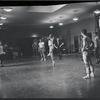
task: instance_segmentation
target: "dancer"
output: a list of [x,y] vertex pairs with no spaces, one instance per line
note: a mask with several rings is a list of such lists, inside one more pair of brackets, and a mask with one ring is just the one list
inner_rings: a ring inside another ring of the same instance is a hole
[[90,53],[91,55],[91,49],[90,49],[92,45],[92,41],[87,35],[87,31],[88,30],[84,29],[81,31],[81,35],[83,36],[82,42],[83,40],[82,54],[83,59],[86,69],[86,73],[87,75],[82,78],[89,79],[90,77],[94,77],[94,66],[92,64],[91,57]]
[[54,37],[51,33],[48,38],[48,42],[49,50],[49,54],[46,56],[50,56],[52,61],[53,66],[55,66],[55,64],[53,52],[54,48]]
[[59,57],[59,60],[62,59],[62,47],[64,44],[64,43],[61,38],[58,38],[58,36],[55,44],[55,46],[57,49]]
[[1,67],[4,67],[3,62],[3,57],[5,53],[3,50],[2,42],[0,40],[0,61]]
[[94,41],[95,51],[96,63],[100,63],[100,56],[99,52],[100,48],[100,40],[99,36],[97,32],[94,33],[95,37]]
[[45,44],[42,40],[41,38],[39,41],[39,45],[38,43],[39,47],[39,49],[38,47],[41,57],[41,61],[46,61],[45,52]]

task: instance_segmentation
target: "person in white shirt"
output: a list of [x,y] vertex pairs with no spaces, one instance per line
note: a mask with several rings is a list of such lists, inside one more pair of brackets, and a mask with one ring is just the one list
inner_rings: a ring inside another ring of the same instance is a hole
[[2,42],[0,40],[0,61],[1,67],[5,66],[3,64],[3,54],[5,54],[5,52],[3,50]]
[[41,57],[41,61],[46,61],[45,52],[45,43],[41,40],[43,39],[40,39],[38,44],[39,48],[38,47]]
[[54,37],[51,33],[48,38],[48,42],[49,50],[49,54],[46,56],[50,56],[52,61],[53,66],[55,66],[54,56],[53,52],[54,48]]
[[99,52],[100,48],[100,40],[99,36],[97,32],[94,33],[95,37],[94,42],[95,51],[96,63],[100,63],[100,56]]

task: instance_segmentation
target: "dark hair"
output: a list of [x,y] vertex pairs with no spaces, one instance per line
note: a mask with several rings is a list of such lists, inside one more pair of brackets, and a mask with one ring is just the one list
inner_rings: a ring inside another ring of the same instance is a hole
[[82,32],[84,35],[87,35],[87,29],[83,29]]
[[98,32],[94,32],[95,35],[98,35]]

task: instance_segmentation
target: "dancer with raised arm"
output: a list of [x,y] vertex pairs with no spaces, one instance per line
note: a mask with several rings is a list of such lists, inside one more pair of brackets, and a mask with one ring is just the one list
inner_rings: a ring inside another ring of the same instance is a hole
[[54,50],[54,37],[51,33],[48,38],[48,42],[49,50],[49,54],[46,56],[50,56],[52,61],[52,65],[55,66],[54,56],[53,52]]

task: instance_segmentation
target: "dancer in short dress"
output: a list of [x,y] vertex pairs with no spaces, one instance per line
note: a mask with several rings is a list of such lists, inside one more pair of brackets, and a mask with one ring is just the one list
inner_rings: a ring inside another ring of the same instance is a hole
[[49,50],[49,54],[46,56],[50,56],[52,61],[52,65],[55,66],[54,56],[53,52],[54,50],[54,37],[51,33],[48,38],[48,42]]

